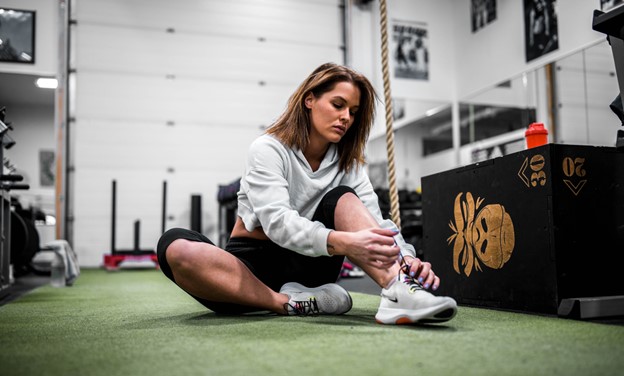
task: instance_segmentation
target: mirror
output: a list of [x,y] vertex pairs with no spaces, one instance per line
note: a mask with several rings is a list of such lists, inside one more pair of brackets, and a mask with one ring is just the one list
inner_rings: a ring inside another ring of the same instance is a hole
[[[419,189],[421,177],[460,166],[516,152],[525,148],[524,131],[533,122],[543,122],[549,130],[549,142],[555,143],[602,146],[614,146],[620,122],[609,106],[619,92],[611,48],[606,40],[602,40],[579,51],[545,66],[524,73],[461,100],[459,104],[460,146],[458,154],[453,148],[452,135],[452,114],[451,105],[447,103],[407,103],[403,116],[395,121],[395,159],[397,184],[400,189]],[[369,173],[376,187],[387,188],[387,158],[385,137],[379,137],[371,140],[368,147]],[[409,112],[410,108],[419,110]]]

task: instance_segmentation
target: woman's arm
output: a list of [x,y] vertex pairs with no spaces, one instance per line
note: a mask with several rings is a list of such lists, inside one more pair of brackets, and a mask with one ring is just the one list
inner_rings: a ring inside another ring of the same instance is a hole
[[392,220],[383,218],[379,204],[379,200],[377,195],[374,191],[372,184],[368,176],[362,168],[361,171],[353,172],[350,177],[351,182],[349,183],[357,193],[360,199],[369,210],[378,223],[381,228],[395,231],[397,233],[394,237],[396,243],[400,248],[403,256],[411,256],[415,257],[416,253],[413,245],[406,242],[399,231],[398,227]]

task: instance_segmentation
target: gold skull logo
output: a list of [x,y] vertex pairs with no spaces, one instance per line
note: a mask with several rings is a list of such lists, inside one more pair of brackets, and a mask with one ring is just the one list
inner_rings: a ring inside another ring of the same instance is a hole
[[477,197],[476,204],[471,193],[466,193],[465,200],[461,200],[464,192],[460,192],[455,199],[454,211],[455,223],[449,221],[449,227],[455,232],[447,239],[448,243],[454,242],[453,251],[453,266],[456,272],[461,275],[460,261],[466,276],[470,276],[473,268],[482,272],[480,262],[493,269],[500,269],[510,259],[515,243],[515,237],[512,219],[501,204],[490,204],[478,210],[484,200]]

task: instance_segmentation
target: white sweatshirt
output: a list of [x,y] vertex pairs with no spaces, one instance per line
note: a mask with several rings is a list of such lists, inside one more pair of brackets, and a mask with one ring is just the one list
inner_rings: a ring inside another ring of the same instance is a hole
[[[363,168],[355,168],[348,174],[339,170],[339,158],[336,146],[332,143],[317,171],[312,170],[301,150],[295,150],[286,146],[273,136],[265,134],[254,141],[250,147],[245,172],[241,180],[241,187],[238,193],[238,215],[249,232],[260,226],[271,240],[280,246],[308,256],[327,256],[327,238],[332,229],[328,229],[320,222],[311,220],[322,198],[332,189],[341,185],[351,187],[383,228],[397,229],[392,221],[383,219],[378,202],[378,198]],[[416,255],[413,246],[406,243],[399,233],[395,238],[404,255]]]

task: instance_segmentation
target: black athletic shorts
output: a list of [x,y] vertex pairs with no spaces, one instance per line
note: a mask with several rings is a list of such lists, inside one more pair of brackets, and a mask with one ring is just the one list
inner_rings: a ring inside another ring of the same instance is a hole
[[[328,283],[336,282],[342,267],[344,257],[332,256],[309,257],[281,247],[271,241],[239,237],[230,239],[225,249],[244,263],[254,275],[270,288],[277,292],[286,282],[298,282],[309,287],[313,287]],[[175,283],[171,269],[166,260],[166,250],[173,241],[180,239],[215,244],[206,237],[195,231],[179,228],[174,228],[165,232],[161,237],[157,246],[157,254],[160,267],[164,274]],[[321,222],[328,228],[334,228],[334,213],[338,199],[347,192],[356,193],[352,188],[340,186],[327,193],[320,203],[312,219]],[[249,307],[228,303],[214,302],[191,295],[199,302],[208,308],[218,313],[235,314],[258,311],[256,307]]]

